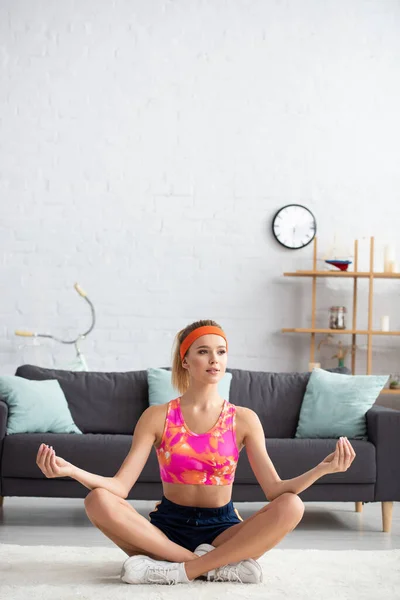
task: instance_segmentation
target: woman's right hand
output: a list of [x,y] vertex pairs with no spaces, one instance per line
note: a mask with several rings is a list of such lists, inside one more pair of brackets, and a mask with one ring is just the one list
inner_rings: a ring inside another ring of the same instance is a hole
[[72,476],[73,465],[62,458],[56,456],[54,449],[42,443],[37,454],[36,463],[47,478],[54,478],[59,477]]

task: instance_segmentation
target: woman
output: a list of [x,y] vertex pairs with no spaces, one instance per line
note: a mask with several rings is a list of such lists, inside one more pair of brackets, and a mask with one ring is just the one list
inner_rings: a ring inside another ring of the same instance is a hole
[[[188,583],[200,578],[210,581],[236,581],[246,583],[262,582],[262,571],[257,559],[281,541],[302,520],[304,505],[298,494],[324,474],[348,469],[356,454],[347,440],[338,441],[336,450],[314,469],[293,480],[281,481],[266,451],[264,431],[257,414],[250,409],[232,404],[219,396],[218,383],[226,371],[228,345],[225,333],[217,323],[211,320],[202,320],[189,325],[177,334],[172,366],[172,384],[182,395],[165,405],[151,406],[144,411],[135,428],[130,451],[114,478],[98,476],[82,470],[55,455],[54,450],[43,445],[38,450],[37,463],[47,477],[70,476],[92,490],[85,499],[85,508],[90,521],[128,555],[121,573],[122,581],[129,583]],[[239,453],[245,447],[253,472],[270,503],[245,520],[241,519],[231,500],[233,481]],[[125,499],[141,473],[153,446],[157,451],[164,496],[146,520]]]

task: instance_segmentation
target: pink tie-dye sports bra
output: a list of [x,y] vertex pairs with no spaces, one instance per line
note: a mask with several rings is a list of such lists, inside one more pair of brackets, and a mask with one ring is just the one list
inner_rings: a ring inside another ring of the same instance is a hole
[[180,406],[180,397],[168,402],[167,412],[164,429],[160,446],[156,450],[159,463],[161,481],[169,483],[215,485],[229,485],[233,482],[239,454],[236,441],[236,406],[225,400],[219,419],[212,429],[200,435],[190,431],[184,421]]

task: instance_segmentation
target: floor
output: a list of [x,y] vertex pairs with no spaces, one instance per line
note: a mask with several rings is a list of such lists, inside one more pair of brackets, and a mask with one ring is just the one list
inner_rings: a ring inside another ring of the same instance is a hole
[[[350,549],[367,550],[400,549],[400,501],[393,504],[393,517],[391,534],[382,532],[381,503],[364,503],[362,513],[355,513],[355,503],[340,503],[306,502],[303,518],[297,527],[278,544],[277,548],[346,550]],[[3,506],[0,510],[0,543],[26,545],[105,546],[115,547],[113,543],[90,522],[85,512],[83,499],[33,498],[5,497]],[[262,507],[262,503],[244,503],[238,502],[234,504],[244,520]],[[129,501],[139,513],[145,516],[154,508],[155,501]]]

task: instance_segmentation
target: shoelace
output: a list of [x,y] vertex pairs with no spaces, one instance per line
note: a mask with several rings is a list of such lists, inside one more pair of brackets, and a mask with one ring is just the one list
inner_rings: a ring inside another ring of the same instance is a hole
[[171,569],[167,567],[159,567],[155,566],[153,567],[148,567],[146,574],[148,581],[155,583],[166,583],[169,585],[175,584],[176,580],[171,574]]
[[219,567],[216,571],[216,575],[214,581],[237,581],[243,583],[240,577],[238,572],[238,568],[231,565],[224,565],[226,566]]

